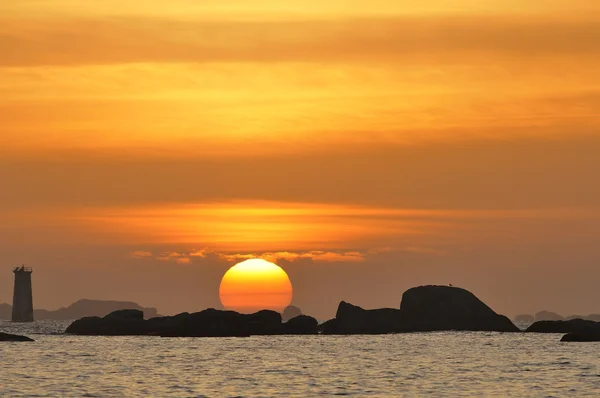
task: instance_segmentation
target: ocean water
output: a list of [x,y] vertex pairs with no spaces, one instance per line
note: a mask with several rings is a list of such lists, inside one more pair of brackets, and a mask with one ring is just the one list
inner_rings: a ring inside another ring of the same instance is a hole
[[561,335],[452,332],[367,336],[291,336],[232,338],[89,337],[61,335],[68,322],[36,322],[32,324],[14,324],[0,321],[0,331],[26,334],[35,339],[35,343],[0,343],[0,396],[76,396],[99,397],[124,396],[225,397],[408,396],[533,396],[537,397],[600,396],[600,343],[560,343]]

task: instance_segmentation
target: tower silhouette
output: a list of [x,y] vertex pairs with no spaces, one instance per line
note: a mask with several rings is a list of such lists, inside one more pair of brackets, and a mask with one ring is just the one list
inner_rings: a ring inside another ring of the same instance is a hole
[[12,313],[12,322],[33,322],[33,307],[32,288],[31,275],[33,271],[32,268],[22,266],[13,268],[15,276]]

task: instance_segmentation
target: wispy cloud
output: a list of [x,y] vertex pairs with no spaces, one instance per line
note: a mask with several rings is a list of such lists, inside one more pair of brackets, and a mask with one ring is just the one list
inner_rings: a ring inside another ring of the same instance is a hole
[[[286,251],[279,252],[249,253],[235,253],[219,252],[205,248],[201,250],[191,250],[188,252],[162,252],[155,255],[150,252],[143,252],[137,251],[129,253],[129,257],[143,259],[153,259],[161,261],[169,261],[181,264],[188,264],[192,263],[194,258],[206,258],[210,256],[229,262],[237,262],[254,258],[261,258],[273,262],[283,260],[291,262],[304,259],[308,259],[314,262],[332,263],[339,262],[361,262],[366,259],[367,253],[357,252],[359,251],[345,252],[321,251],[319,250],[302,252]],[[372,250],[367,254],[372,255],[377,253]]]

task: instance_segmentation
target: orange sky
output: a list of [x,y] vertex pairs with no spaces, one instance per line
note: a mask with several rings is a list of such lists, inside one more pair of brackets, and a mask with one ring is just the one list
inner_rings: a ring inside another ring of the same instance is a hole
[[[564,312],[597,312],[598,293],[590,281],[599,281],[600,187],[596,182],[600,163],[600,4],[595,0],[547,0],[487,2],[471,0],[390,1],[378,0],[281,2],[268,0],[153,1],[0,0],[0,260],[8,269],[0,279],[0,301],[10,302],[12,289],[11,264],[25,262],[35,267],[36,306],[54,308],[82,298],[129,299],[168,313],[219,305],[214,292],[225,269],[236,260],[259,254],[281,263],[293,280],[296,305],[320,317],[331,316],[339,299],[367,306],[397,306],[403,289],[422,283],[451,283],[469,288],[499,310],[510,314],[547,308]],[[190,281],[168,280],[171,267],[187,270]]]

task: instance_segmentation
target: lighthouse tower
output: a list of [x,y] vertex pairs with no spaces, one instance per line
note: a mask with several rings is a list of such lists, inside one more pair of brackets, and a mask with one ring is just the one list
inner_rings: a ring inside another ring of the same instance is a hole
[[12,313],[12,322],[33,322],[33,309],[32,286],[31,276],[32,272],[32,268],[22,266],[13,268],[15,276]]

